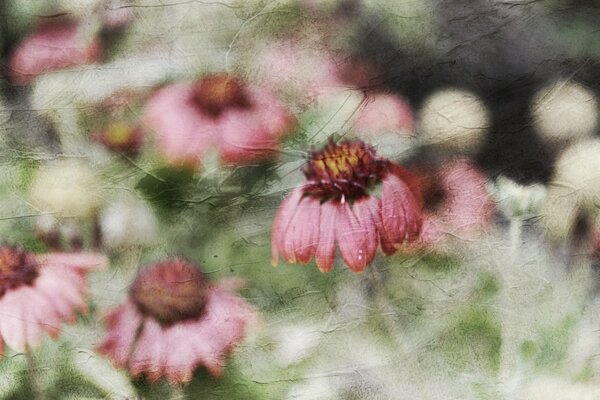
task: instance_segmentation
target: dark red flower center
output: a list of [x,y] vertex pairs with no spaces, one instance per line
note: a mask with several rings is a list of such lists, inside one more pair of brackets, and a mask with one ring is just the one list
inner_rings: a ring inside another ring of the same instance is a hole
[[199,81],[196,85],[194,93],[194,100],[199,107],[206,113],[214,117],[218,116],[224,111],[229,108],[244,108],[250,105],[244,85],[240,80],[226,73],[222,73],[208,76]]
[[173,259],[157,263],[141,272],[131,287],[130,294],[131,298],[141,312],[154,318],[163,325],[169,325],[184,320],[197,318],[202,315],[206,302],[207,290],[210,284],[199,269],[191,263],[181,259]]
[[0,298],[8,291],[23,285],[31,285],[38,275],[38,265],[33,255],[17,248],[9,246],[0,246]]
[[378,156],[373,148],[361,141],[347,141],[337,144],[331,141],[323,150],[313,152],[303,171],[308,181],[305,192],[320,197],[324,200],[332,198],[342,198],[353,199],[367,195],[370,188],[382,179],[388,161]]

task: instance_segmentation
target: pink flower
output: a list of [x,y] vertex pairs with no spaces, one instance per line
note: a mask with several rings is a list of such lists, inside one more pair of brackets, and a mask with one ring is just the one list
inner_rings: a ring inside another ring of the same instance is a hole
[[171,259],[156,264],[142,271],[132,286],[127,301],[107,316],[108,335],[98,347],[99,352],[111,358],[117,367],[127,367],[134,378],[144,374],[153,382],[164,376],[172,383],[184,383],[190,381],[196,368],[203,364],[213,376],[221,376],[225,357],[244,336],[247,325],[255,319],[255,312],[245,301],[229,292],[227,285],[214,285],[207,281],[197,267],[186,261]]
[[[332,269],[337,245],[344,261],[354,272],[362,272],[373,259],[380,242],[384,254],[393,254],[404,242],[412,242],[418,238],[421,227],[421,203],[420,192],[412,175],[397,164],[378,156],[373,148],[360,141],[336,143],[332,142],[322,150],[312,154],[304,170],[307,182],[294,190],[282,203],[275,217],[272,233],[272,264],[277,265],[279,256],[291,263],[308,263],[314,256],[318,268],[325,273]],[[380,185],[381,195],[374,194]]]
[[86,275],[88,271],[105,267],[107,263],[106,258],[98,254],[84,253],[51,253],[43,255],[35,255],[13,247],[3,246],[0,251],[0,351],[4,342],[16,351],[23,352],[40,344],[44,330],[53,338],[59,337],[61,323],[65,321],[71,323],[75,323],[76,311],[85,312],[87,288]]
[[406,132],[412,132],[414,125],[413,114],[410,106],[406,101],[395,95],[389,94],[376,94],[368,97],[364,105],[359,112],[354,128],[364,137],[385,133]]
[[295,120],[285,107],[270,93],[257,87],[245,85],[235,78],[225,74],[207,76],[196,83],[175,84],[161,89],[148,101],[144,117],[145,124],[155,133],[159,150],[170,163],[178,165],[196,166],[210,146],[216,146],[219,150],[221,161],[227,164],[246,164],[273,157],[279,148],[279,141],[295,125]]
[[99,41],[86,42],[80,37],[81,33],[78,25],[68,21],[61,21],[42,24],[25,38],[16,48],[9,61],[9,74],[16,85],[23,85],[28,84],[41,74],[78,65],[94,63],[100,60],[102,51]]
[[275,91],[291,91],[299,97],[312,102],[320,96],[335,93],[347,87],[339,77],[340,72],[338,64],[332,54],[315,48],[316,43],[303,43],[299,38],[293,38],[272,43],[255,59],[257,63],[256,67],[258,78],[265,85]]
[[447,235],[471,238],[482,232],[492,222],[495,212],[494,203],[486,188],[487,178],[471,162],[465,159],[457,159],[444,164],[432,175],[428,179],[432,180],[433,188],[425,193],[425,202],[431,204],[430,211],[425,213],[420,241],[425,244],[437,244],[442,242],[446,239]]

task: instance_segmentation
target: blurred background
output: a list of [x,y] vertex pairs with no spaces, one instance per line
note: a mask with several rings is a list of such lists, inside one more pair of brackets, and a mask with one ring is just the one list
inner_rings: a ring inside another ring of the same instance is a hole
[[[34,354],[46,399],[112,398],[117,399],[600,399],[600,275],[600,99],[600,5],[591,0],[371,0],[290,1],[102,0],[5,0],[0,3],[0,233],[3,241],[37,252],[95,250],[109,255],[112,267],[90,276],[90,312],[66,327],[57,342],[47,338]],[[338,256],[333,272],[323,274],[313,264],[270,266],[272,220],[285,194],[304,181],[301,168],[310,152],[331,140],[361,139],[417,175],[423,193],[425,220],[421,241],[387,258],[380,254],[364,274],[354,274]],[[127,297],[128,288],[141,267],[170,256],[182,256],[196,263],[213,280],[237,276],[247,282],[240,294],[260,312],[261,324],[253,328],[228,360],[223,378],[215,379],[199,367],[191,383],[182,387],[132,378],[93,350],[106,332],[100,317]],[[175,105],[149,119],[149,101],[159,89],[224,73],[271,93],[294,117],[268,157],[229,163],[216,144],[188,164],[173,160],[161,141],[157,119],[173,127],[183,119]],[[1,364],[0,398],[29,400],[34,394],[25,356],[6,348]]]

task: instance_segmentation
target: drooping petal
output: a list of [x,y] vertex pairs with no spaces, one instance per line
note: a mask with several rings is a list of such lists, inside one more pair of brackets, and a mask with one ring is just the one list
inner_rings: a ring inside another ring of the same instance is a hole
[[378,243],[378,236],[377,231],[379,224],[380,214],[377,212],[379,207],[379,199],[370,196],[361,198],[355,201],[352,207],[352,210],[365,233],[365,242],[366,244],[365,251],[367,265],[371,262],[375,256]]
[[23,295],[23,287],[8,291],[0,300],[0,334],[7,345],[17,352],[22,352],[26,351],[27,338],[25,328],[23,306],[27,300]]
[[103,354],[111,358],[116,366],[121,368],[126,366],[130,352],[134,343],[135,337],[142,322],[142,318],[134,304],[129,301],[120,306],[105,317],[107,329],[107,337],[100,343],[96,349],[99,353]]
[[175,350],[170,348],[166,342],[164,329],[160,326],[158,322],[151,318],[146,318],[143,322],[143,327],[133,350],[130,357],[129,366],[132,376],[136,377],[142,374],[146,374],[150,381],[154,382],[160,379],[163,374],[165,367],[165,360],[169,352]]
[[170,383],[175,384],[180,384],[188,382],[192,379],[193,373],[201,361],[196,352],[193,343],[195,338],[198,334],[193,323],[183,322],[172,326],[164,330],[165,339],[165,343],[169,351],[165,352],[164,374]]
[[329,272],[333,268],[335,255],[336,234],[335,233],[336,219],[337,211],[339,207],[339,203],[335,201],[326,201],[321,206],[321,211],[318,240],[316,250],[316,263],[318,268],[323,272]]
[[[38,343],[41,338],[41,330],[46,331],[54,339],[58,338],[60,331],[61,320],[59,312],[55,308],[51,301],[40,291],[33,287],[29,287],[26,295],[28,299],[28,303],[26,313],[28,322],[27,327],[28,341],[31,347]],[[35,324],[35,329],[30,325]]]
[[75,323],[75,309],[70,299],[72,296],[64,295],[65,287],[67,291],[73,291],[72,285],[67,285],[65,286],[60,273],[56,274],[56,270],[49,268],[42,268],[39,275],[34,284],[37,291],[38,291],[51,301],[54,309],[58,314],[62,320],[71,323]]
[[44,268],[40,270],[40,275],[39,280],[43,274],[44,278],[43,284],[53,288],[51,298],[64,299],[67,301],[71,308],[76,309],[84,313],[87,309],[85,299],[86,298],[87,286],[85,276],[80,273],[76,270],[66,267],[57,266],[53,268]]
[[381,207],[381,227],[380,238],[383,251],[387,254],[391,254],[395,252],[400,245],[407,241],[413,241],[417,239],[420,231],[422,222],[421,209],[418,199],[408,185],[401,179],[393,173],[389,173],[384,177],[382,186]]
[[310,197],[304,197],[298,206],[298,209],[294,217],[293,221],[299,225],[299,233],[294,235],[294,250],[295,258],[298,263],[306,264],[312,259],[315,254],[319,234],[320,212],[320,202],[317,198]]
[[284,259],[288,260],[290,256],[285,250],[284,245],[289,225],[295,214],[299,203],[304,195],[303,187],[298,187],[291,192],[282,202],[275,216],[272,231],[272,259],[271,261],[273,266],[277,265],[280,253]]
[[225,358],[237,343],[243,339],[247,326],[257,320],[256,312],[242,299],[232,294],[218,288],[213,288],[209,293],[208,302],[206,308],[206,313],[198,322],[196,326],[196,333],[198,340],[203,340],[206,345],[196,348],[197,354],[213,376],[219,376],[222,371]]
[[348,266],[355,272],[362,272],[368,263],[372,261],[374,254],[373,248],[376,248],[376,238],[374,234],[375,229],[374,222],[371,218],[362,225],[353,210],[348,203],[342,203],[338,209],[338,220],[336,226],[336,236],[341,255]]

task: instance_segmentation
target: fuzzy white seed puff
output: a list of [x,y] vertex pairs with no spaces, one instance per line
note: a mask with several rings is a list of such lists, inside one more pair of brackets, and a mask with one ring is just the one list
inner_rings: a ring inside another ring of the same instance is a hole
[[467,91],[456,89],[446,89],[434,93],[426,99],[418,115],[416,130],[421,142],[426,145],[439,145],[449,150],[469,154],[476,152],[482,145],[490,125],[490,115],[487,107],[481,99],[476,95]]
[[91,167],[81,160],[67,159],[44,164],[40,167],[31,184],[29,195],[31,203],[39,213],[50,213],[57,217],[89,217],[94,215],[103,203],[103,182]]
[[535,127],[541,138],[548,143],[563,143],[586,138],[592,136],[597,131],[600,116],[598,99],[592,91],[580,84],[563,80],[559,80],[539,90],[532,102],[531,112]]

